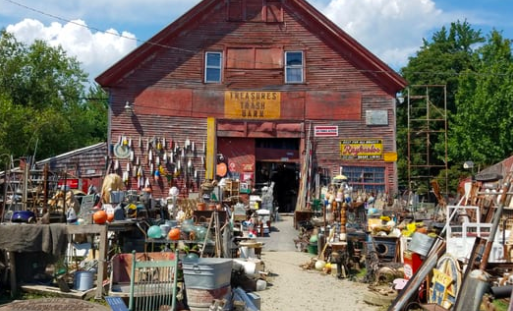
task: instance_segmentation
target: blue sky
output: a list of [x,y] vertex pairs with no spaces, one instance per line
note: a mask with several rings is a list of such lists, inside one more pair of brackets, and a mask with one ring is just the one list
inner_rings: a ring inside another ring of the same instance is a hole
[[[149,39],[177,18],[197,4],[200,0],[55,0],[0,0],[0,26],[15,34],[18,40],[29,44],[36,39],[46,40],[52,45],[61,45],[71,55],[77,57],[92,79],[126,55],[142,42]],[[485,36],[493,29],[501,30],[506,38],[513,38],[513,19],[509,18],[513,10],[513,1],[509,0],[308,0],[311,4],[395,70],[399,70],[419,48],[423,38],[429,39],[434,31],[457,20],[467,20],[475,30],[481,30]]]

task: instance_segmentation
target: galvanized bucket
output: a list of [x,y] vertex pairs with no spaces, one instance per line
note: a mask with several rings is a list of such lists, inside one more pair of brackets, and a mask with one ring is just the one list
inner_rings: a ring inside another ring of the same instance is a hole
[[429,236],[421,233],[415,232],[413,235],[412,239],[409,246],[409,250],[422,256],[427,256],[428,253],[435,240],[435,238]]

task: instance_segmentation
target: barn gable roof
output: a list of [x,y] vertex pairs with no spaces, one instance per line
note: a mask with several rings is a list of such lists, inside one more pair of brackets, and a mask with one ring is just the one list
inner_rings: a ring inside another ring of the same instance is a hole
[[[310,17],[310,23],[317,23],[321,27],[342,47],[349,52],[352,57],[351,61],[368,75],[373,75],[382,87],[390,92],[396,92],[406,87],[407,83],[402,77],[377,57],[325,16],[316,9],[305,0],[287,0],[286,5],[294,8],[303,14]],[[203,0],[183,15],[155,35],[108,69],[95,79],[97,83],[104,87],[109,87],[114,85],[121,79],[132,72],[137,66],[158,50],[166,47],[165,42],[169,42],[174,37],[192,25],[204,15],[209,14],[217,5],[224,5],[225,0]]]

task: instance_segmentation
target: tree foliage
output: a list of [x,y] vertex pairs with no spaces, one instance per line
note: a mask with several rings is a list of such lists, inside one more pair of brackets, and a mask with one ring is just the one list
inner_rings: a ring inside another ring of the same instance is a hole
[[[14,36],[2,30],[0,36],[0,99],[0,153],[10,155],[16,158],[35,155],[36,160],[53,156],[94,143],[106,140],[107,122],[107,96],[98,86],[86,91],[87,77],[76,58],[68,57],[62,47],[52,47],[42,41],[37,41],[28,46],[18,42]],[[6,162],[6,157],[2,156],[0,163]]]
[[[450,171],[454,174],[461,169],[464,162],[470,160],[480,167],[485,167],[510,156],[513,150],[513,139],[510,129],[513,121],[511,108],[513,96],[513,65],[511,51],[511,41],[503,38],[496,29],[484,38],[479,30],[474,30],[469,23],[459,21],[451,24],[449,29],[444,27],[439,31],[434,33],[430,41],[424,40],[424,44],[414,57],[410,58],[407,66],[402,69],[402,73],[410,85],[409,92],[410,96],[422,95],[422,88],[417,89],[411,86],[445,86],[446,94],[442,94],[435,88],[431,89],[430,99],[433,104],[443,108],[439,103],[445,103],[448,123],[447,132],[442,128],[433,127],[428,129],[434,133],[430,138],[429,158],[433,160],[433,164],[444,164],[446,160]],[[426,151],[425,145],[419,146],[411,134],[408,141],[408,118],[428,118],[433,116],[417,115],[413,112],[407,110],[407,105],[399,106],[398,113],[398,150],[402,150],[401,155],[407,155],[407,150],[411,147],[411,163],[420,163]],[[409,162],[407,158],[399,160],[400,179],[405,180]],[[445,159],[445,131],[447,135],[447,159]],[[441,169],[430,173],[434,176],[445,172]],[[419,172],[409,172],[414,175]]]
[[513,138],[511,132],[513,120],[512,116],[513,92],[512,86],[513,74],[513,61],[511,53],[511,41],[503,38],[499,32],[493,31],[489,36],[486,44],[479,48],[474,56],[474,71],[467,70],[461,75],[459,80],[460,86],[456,93],[456,102],[457,112],[454,116],[451,128],[450,147],[449,151],[452,158],[461,160],[470,159],[481,166],[486,166],[498,162],[511,155],[513,150]]

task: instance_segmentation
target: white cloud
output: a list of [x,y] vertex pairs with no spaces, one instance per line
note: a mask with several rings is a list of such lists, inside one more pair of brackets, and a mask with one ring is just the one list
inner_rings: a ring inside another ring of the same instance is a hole
[[[0,25],[16,35],[17,39],[24,42],[33,42],[35,38],[47,40],[54,45],[60,44],[71,56],[76,56],[93,79],[136,47],[139,43],[134,39],[147,40],[202,0],[77,0],[64,2],[60,0],[24,0],[21,6],[15,1],[5,1],[0,7]],[[450,0],[307,0],[340,27],[378,57],[393,68],[397,70],[406,65],[409,57],[419,50],[423,38],[429,38],[432,32],[451,22],[468,18],[470,23],[486,24],[498,20],[487,13],[456,5],[460,9],[444,12],[436,5]],[[130,32],[123,32],[115,29],[130,30]]]
[[332,0],[329,4],[319,9],[342,29],[385,62],[395,69],[405,65],[409,56],[418,50],[426,33],[436,27],[440,27],[441,20],[445,18],[441,10],[437,9],[434,2],[430,0]]
[[78,61],[82,63],[82,68],[89,74],[90,81],[98,75],[133,50],[138,45],[133,34],[126,32],[120,33],[112,28],[106,32],[94,32],[88,28],[86,22],[79,20],[75,20],[65,24],[54,22],[47,26],[39,21],[31,19],[25,19],[15,25],[11,25],[6,28],[7,31],[14,34],[18,41],[28,44],[33,43],[37,38],[45,41],[52,46],[61,46],[67,52],[68,56],[76,57]]

